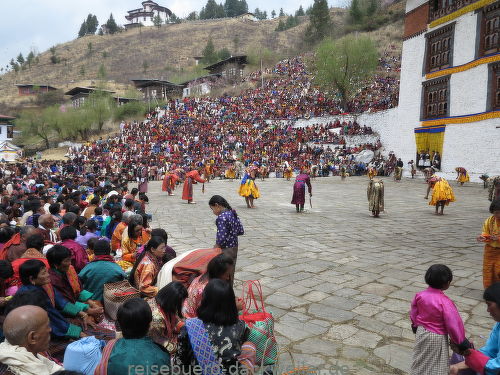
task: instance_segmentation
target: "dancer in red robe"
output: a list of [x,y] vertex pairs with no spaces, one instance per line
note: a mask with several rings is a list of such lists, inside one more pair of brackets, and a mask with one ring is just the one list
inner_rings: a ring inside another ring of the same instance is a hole
[[162,191],[167,191],[169,196],[174,196],[173,192],[175,189],[176,184],[179,179],[180,179],[179,174],[178,174],[176,169],[166,171],[162,186]]
[[200,172],[197,170],[192,170],[186,174],[183,189],[182,199],[188,201],[188,204],[194,204],[193,199],[193,184],[197,182],[201,183],[205,183],[205,180],[200,176]]

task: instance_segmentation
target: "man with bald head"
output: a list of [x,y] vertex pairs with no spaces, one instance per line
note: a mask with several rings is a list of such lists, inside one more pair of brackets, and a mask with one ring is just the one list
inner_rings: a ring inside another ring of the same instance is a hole
[[51,329],[49,323],[49,319],[46,311],[38,306],[27,305],[16,308],[9,313],[5,319],[3,326],[4,334],[6,340],[0,344],[0,363],[8,366],[8,368],[12,373],[22,375],[49,375],[64,369],[60,366],[38,353],[46,352],[49,346]]
[[56,243],[58,239],[56,235],[52,230],[54,226],[55,222],[54,217],[50,214],[44,214],[39,217],[38,221],[39,225],[37,229],[36,228],[37,233],[41,234],[44,239],[45,244],[52,244]]

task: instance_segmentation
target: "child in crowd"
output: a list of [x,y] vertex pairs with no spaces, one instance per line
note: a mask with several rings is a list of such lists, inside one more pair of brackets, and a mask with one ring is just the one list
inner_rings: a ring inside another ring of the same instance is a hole
[[416,341],[413,354],[413,361],[410,374],[415,375],[431,374],[436,375],[448,375],[450,361],[448,336],[452,343],[462,348],[466,348],[470,346],[465,334],[464,324],[454,303],[442,292],[448,289],[453,278],[452,271],[446,265],[435,264],[428,269],[425,275],[425,282],[429,285],[427,289],[416,294],[411,304],[410,317],[413,331],[416,335]]
[[103,225],[104,219],[105,219],[102,214],[103,212],[101,207],[96,207],[94,211],[94,215],[90,218],[95,221],[96,221],[97,225],[97,232],[100,233]]

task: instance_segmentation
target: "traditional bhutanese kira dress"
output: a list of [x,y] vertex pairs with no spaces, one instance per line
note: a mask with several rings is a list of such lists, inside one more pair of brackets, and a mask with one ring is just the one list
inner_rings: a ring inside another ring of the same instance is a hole
[[[485,289],[494,283],[500,281],[500,241],[490,241],[485,242],[483,262],[483,284]],[[494,216],[490,216],[483,224],[482,235],[487,237],[492,236],[500,236],[500,224],[498,220],[496,220]]]

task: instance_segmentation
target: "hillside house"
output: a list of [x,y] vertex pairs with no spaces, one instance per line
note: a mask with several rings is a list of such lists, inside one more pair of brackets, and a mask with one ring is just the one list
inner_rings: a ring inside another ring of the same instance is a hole
[[18,89],[18,96],[29,96],[36,95],[40,93],[44,93],[57,90],[57,88],[48,85],[28,84],[16,84],[16,85]]
[[219,72],[215,74],[213,74],[201,77],[182,83],[181,85],[184,86],[183,93],[183,98],[192,96],[196,97],[210,94],[212,87],[219,81],[222,76]]
[[237,17],[237,18],[250,21],[258,21],[258,20],[253,13],[247,12],[248,13],[244,13],[238,16]]
[[153,21],[156,16],[160,17],[163,23],[167,23],[173,13],[167,8],[162,6],[152,1],[147,0],[142,2],[142,8],[140,8],[128,11],[128,13],[125,17],[129,23],[123,26],[127,29],[137,27],[141,25],[144,26],[155,26]]
[[142,92],[144,101],[148,102],[160,100],[165,100],[176,97],[182,97],[183,86],[165,80],[155,79],[133,79],[132,81],[135,87]]
[[65,95],[71,96],[70,100],[72,101],[72,106],[75,108],[82,107],[86,99],[90,94],[91,93],[97,91],[106,92],[110,94],[116,93],[113,91],[107,90],[95,88],[96,87],[75,87],[65,93]]
[[13,122],[15,119],[15,117],[3,115],[0,114],[0,141],[3,141],[12,140],[13,136],[13,130],[14,126]]
[[210,72],[210,74],[219,74],[229,82],[234,83],[240,81],[243,77],[244,69],[247,64],[247,56],[243,55],[239,56],[233,56],[227,59],[223,60],[211,65],[204,68]]

